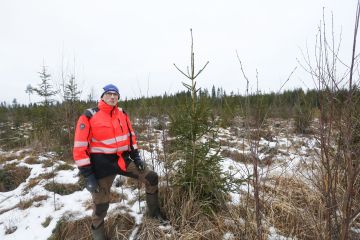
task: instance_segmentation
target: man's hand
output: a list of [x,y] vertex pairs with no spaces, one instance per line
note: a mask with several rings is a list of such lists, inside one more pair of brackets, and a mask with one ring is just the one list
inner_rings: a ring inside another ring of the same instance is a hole
[[144,161],[141,160],[141,158],[136,158],[134,161],[135,164],[139,171],[144,171],[145,169],[145,165]]
[[85,186],[87,190],[91,193],[98,193],[99,191],[99,186],[96,179],[94,174],[92,174],[87,177],[86,176],[86,181]]

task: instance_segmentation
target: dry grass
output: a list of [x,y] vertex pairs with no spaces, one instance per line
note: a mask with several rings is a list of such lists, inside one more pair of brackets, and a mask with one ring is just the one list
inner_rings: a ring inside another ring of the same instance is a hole
[[33,151],[29,149],[22,150],[14,148],[13,148],[11,152],[0,155],[0,163],[5,163],[8,161],[14,160],[16,159],[20,160],[28,156],[31,156],[29,157],[33,158]]
[[146,218],[144,218],[142,223],[139,229],[136,239],[143,240],[151,240],[166,239],[166,234],[163,230],[159,228],[159,224],[158,221],[152,219]]
[[25,200],[20,200],[18,204],[17,205],[18,208],[22,210],[26,209],[30,207],[31,207],[34,202],[39,202],[47,199],[49,197],[45,195],[40,195],[38,196],[37,196],[33,198]]
[[[71,240],[91,240],[91,218],[89,217],[73,221],[66,217],[60,220],[54,230],[52,236],[47,240],[64,240],[62,239]],[[122,214],[118,214],[113,216],[109,216],[107,221],[105,223],[105,231],[107,236],[111,236],[112,240],[122,240],[128,239],[134,227],[135,223],[134,219],[127,212]]]
[[111,239],[116,240],[124,240],[129,239],[129,237],[132,232],[135,225],[135,221],[134,218],[127,213],[123,213],[112,216],[109,216],[107,222],[105,222],[105,228],[106,234],[107,236],[111,236]]
[[64,217],[63,219],[59,220],[54,230],[53,229],[53,234],[47,239],[50,240],[61,240],[65,239],[70,240],[91,240],[91,218],[89,217],[74,221],[68,220],[68,217]]
[[[163,205],[166,212],[167,217],[170,221],[172,226],[177,230],[177,233],[174,233],[170,239],[222,239],[224,233],[218,226],[216,220],[218,216],[214,213],[204,213],[202,206],[198,202],[194,201],[194,197],[190,195],[185,194],[178,189],[174,187],[168,192],[168,196],[166,197],[166,201],[162,198]],[[157,235],[163,233],[156,231],[151,230],[146,232],[146,236],[153,234]],[[164,189],[160,189],[160,197],[165,197],[164,196]],[[151,222],[149,224],[151,227]]]
[[320,197],[315,191],[311,189],[302,181],[293,177],[292,178],[278,177],[279,178],[269,179],[269,184],[263,190],[267,197],[267,201],[263,201],[263,208],[268,220],[282,235],[290,237],[297,237],[298,239],[311,240],[320,239],[324,238],[321,234],[324,223],[322,220],[323,213],[321,211],[323,208]]
[[51,167],[55,164],[54,160],[44,160],[46,161],[42,161],[42,165],[44,169],[45,168]]
[[[144,221],[139,233],[139,239],[169,239],[173,240],[178,239],[184,240],[191,239],[210,239],[208,240],[223,239],[226,233],[232,233],[234,239],[256,239],[255,219],[253,219],[254,214],[250,205],[248,207],[242,206],[224,206],[220,212],[205,213],[201,210],[201,206],[192,199],[191,196],[187,196],[178,192],[174,189],[169,194],[164,203],[164,207],[170,220],[172,226],[176,231],[167,232],[163,229],[157,229],[152,220]],[[165,238],[163,238],[164,234],[170,234]],[[160,196],[164,194],[162,188]]]
[[16,154],[12,153],[12,154],[1,155],[0,158],[0,163],[6,163],[7,161],[16,160],[14,159],[19,159],[19,158]]
[[18,204],[17,205],[18,208],[22,210],[24,210],[32,206],[33,201],[30,199],[28,200],[20,200]]
[[[177,227],[181,228],[188,224],[194,223],[198,221],[200,217],[202,212],[201,207],[197,202],[195,202],[193,197],[185,194],[178,188],[174,187],[168,192],[168,196],[165,196],[166,200],[163,205],[166,211],[171,222]],[[163,197],[163,194],[160,194],[160,197]],[[162,189],[160,189],[160,193],[162,193]]]
[[24,167],[17,167],[16,165],[12,164],[7,164],[9,165],[5,165],[3,169],[0,169],[0,192],[4,192],[13,190],[15,189],[29,177],[31,169]]
[[37,185],[38,185],[41,180],[53,178],[56,175],[52,172],[47,173],[41,174],[38,177],[29,179],[28,183],[26,185],[23,190],[23,193],[26,193],[31,189]]
[[42,180],[39,178],[34,178],[30,179],[26,185],[23,190],[23,193],[26,193],[31,189],[37,185],[38,185],[38,183]]
[[39,195],[35,197],[34,196],[33,201],[38,202],[48,199],[48,196],[46,195]]
[[39,180],[46,179],[50,179],[54,177],[55,177],[55,173],[53,172],[47,172],[49,173],[44,173],[39,175],[36,179],[41,179]]
[[30,164],[41,164],[41,160],[40,162],[37,157],[33,156],[31,156],[27,157],[24,161],[25,163]]
[[82,190],[79,184],[64,184],[54,183],[50,182],[45,185],[44,188],[49,191],[54,192],[60,195],[68,195],[74,193],[74,192]]
[[251,156],[246,154],[240,153],[239,151],[223,150],[221,153],[222,156],[225,157],[229,158],[237,162],[250,164],[251,162],[252,164],[253,160]]
[[248,137],[252,140],[258,141],[262,138],[266,139],[268,141],[273,141],[273,136],[270,131],[266,130],[259,129],[255,129],[250,131],[250,135]]
[[210,218],[206,216],[201,216],[198,221],[193,225],[195,226],[188,225],[184,227],[181,231],[181,233],[178,239],[184,240],[187,239],[197,239],[201,240],[214,239],[222,239],[224,234],[212,220],[214,220],[214,218]]
[[[145,222],[141,228],[139,233],[140,239],[202,239],[223,239],[226,233],[231,233],[234,239],[257,239],[256,230],[255,209],[253,196],[251,194],[246,198],[245,194],[243,195],[239,205],[227,205],[221,208],[219,212],[206,213],[201,210],[201,206],[197,203],[189,196],[173,188],[167,191],[166,202],[164,198],[165,193],[163,188],[160,188],[160,196],[165,210],[173,228],[175,230],[169,233],[162,229],[161,230],[154,228],[152,222]],[[269,233],[268,228],[270,226],[280,227],[283,223],[283,235],[292,235],[285,233],[291,231],[293,226],[289,218],[283,219],[283,215],[277,216],[271,215],[272,211],[269,210],[269,206],[262,202],[263,209],[266,209],[262,227],[263,239],[266,239]],[[290,186],[282,183],[277,183],[283,186],[284,195]],[[164,234],[169,234],[164,238]],[[315,201],[313,206],[318,203]],[[303,239],[302,236],[297,239]],[[298,204],[302,201],[299,199]]]
[[66,170],[73,170],[74,168],[75,167],[69,164],[60,164],[62,165],[58,165],[55,169],[55,171]]
[[232,141],[228,140],[228,136],[226,135],[225,134],[223,138],[219,140],[219,144],[224,147],[225,146],[236,148],[239,147],[239,143],[236,141]]

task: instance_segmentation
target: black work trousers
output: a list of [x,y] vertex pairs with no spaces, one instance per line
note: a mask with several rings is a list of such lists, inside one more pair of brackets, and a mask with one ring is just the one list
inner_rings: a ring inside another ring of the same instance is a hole
[[[110,197],[110,190],[116,176],[115,174],[98,179],[99,189],[99,193],[92,193],[93,206],[92,223],[94,228],[100,226],[106,216],[109,207]],[[142,183],[144,183],[146,192],[152,194],[158,192],[158,176],[156,172],[150,170],[146,167],[144,171],[139,171],[134,162],[130,162],[127,166],[127,171],[125,172],[122,171],[118,174],[125,176],[137,179]]]

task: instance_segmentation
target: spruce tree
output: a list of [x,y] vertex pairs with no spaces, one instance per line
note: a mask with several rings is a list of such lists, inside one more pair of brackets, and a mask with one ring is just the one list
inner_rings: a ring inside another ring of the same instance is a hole
[[55,100],[51,98],[54,96],[59,92],[51,89],[53,89],[53,87],[50,82],[51,78],[51,74],[48,73],[46,69],[46,66],[43,66],[41,72],[39,72],[39,77],[40,75],[41,82],[38,86],[38,88],[32,88],[32,90],[36,92],[39,96],[43,98],[43,100],[41,103],[46,107],[50,106]]
[[179,71],[190,80],[190,84],[182,82],[190,94],[177,108],[176,112],[170,115],[171,121],[170,132],[176,139],[176,143],[174,149],[180,159],[177,163],[175,176],[174,178],[176,185],[180,187],[185,195],[183,196],[193,199],[199,203],[206,212],[211,212],[224,203],[224,194],[227,190],[227,186],[226,179],[221,169],[220,163],[221,159],[219,153],[220,147],[216,140],[215,120],[211,115],[210,102],[206,96],[201,97],[199,93],[200,89],[196,87],[196,78],[205,68],[209,62],[207,62],[203,68],[195,73],[192,30],[191,33],[191,65],[190,72],[185,73],[174,64]]
[[66,83],[63,83],[63,93],[62,93],[64,101],[62,105],[62,111],[60,111],[61,116],[58,118],[62,120],[60,124],[64,126],[65,132],[60,130],[59,135],[63,137],[59,140],[62,147],[61,152],[67,154],[65,155],[70,155],[74,137],[74,126],[76,125],[76,121],[79,115],[79,101],[81,92],[78,87],[75,76],[74,74],[71,74]]
[[52,142],[52,138],[57,134],[52,134],[57,126],[55,120],[55,111],[52,109],[54,100],[53,97],[59,92],[54,90],[53,91],[53,87],[50,82],[51,76],[47,71],[46,67],[44,65],[39,75],[42,82],[38,84],[38,88],[32,88],[33,91],[38,95],[44,99],[40,102],[41,106],[37,109],[35,117],[33,119],[33,124],[36,130],[35,132],[36,136],[41,142],[46,143],[45,146],[48,147]]

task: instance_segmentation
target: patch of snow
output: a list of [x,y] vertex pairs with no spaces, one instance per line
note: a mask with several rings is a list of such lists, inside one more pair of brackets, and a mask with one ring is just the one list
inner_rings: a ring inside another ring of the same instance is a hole
[[[30,177],[16,189],[12,191],[0,193],[0,211],[15,207],[20,200],[25,201],[40,195],[45,195],[49,197],[39,202],[34,202],[31,207],[23,210],[16,208],[0,215],[0,239],[6,240],[15,239],[47,239],[51,234],[58,220],[67,215],[71,216],[74,220],[92,215],[92,209],[86,209],[91,202],[91,195],[86,189],[62,196],[55,193],[55,207],[54,203],[54,193],[46,190],[43,185],[52,181],[52,179],[43,179],[34,187],[26,191],[23,190],[31,180],[42,174],[51,172],[57,165],[66,163],[60,160],[54,160],[54,166],[45,168],[40,164],[25,164],[26,157],[21,161],[15,159],[9,162],[16,163],[20,166],[31,168]],[[313,138],[283,135],[275,136],[273,141],[268,141],[262,138],[259,142],[259,149],[278,148],[270,166],[259,167],[259,174],[261,180],[272,175],[295,174],[304,163],[313,159],[306,157],[310,148],[316,148],[317,140]],[[129,238],[134,240],[139,230],[139,226],[142,222],[146,206],[145,201],[133,201],[138,198],[139,190],[124,186],[115,188],[115,181],[111,191],[126,195],[126,199],[116,203],[111,203],[108,211],[109,215],[118,212],[123,213],[128,212],[135,220],[135,226]],[[161,151],[151,151],[141,150],[141,155],[148,165],[152,168],[161,176],[165,176],[165,168],[163,163],[157,160],[162,153],[161,131],[154,131],[153,135],[158,141],[153,145]],[[228,174],[237,179],[244,179],[253,174],[253,165],[240,163],[228,158],[223,158],[221,163],[224,174]],[[249,141],[240,137],[235,138],[233,130],[227,129],[219,129],[219,133],[222,134],[221,139],[231,142],[231,146],[223,146],[222,149],[239,152],[245,154],[249,154]],[[55,181],[63,184],[78,183],[78,168],[72,170],[63,170],[56,172]],[[241,196],[249,190],[251,195],[254,189],[246,183],[238,187],[237,192],[230,193],[232,204],[236,205],[240,204]],[[282,240],[289,239],[278,234],[275,228],[270,228],[269,240]],[[50,152],[38,157],[39,161],[43,162],[56,157],[55,153]],[[224,234],[223,239],[235,239],[234,233],[228,232]],[[18,227],[14,233],[5,235],[5,230],[15,226]],[[53,217],[48,227],[43,227],[42,224],[49,216]],[[265,153],[257,154],[260,160],[269,156]],[[140,194],[144,194],[144,189],[140,189]],[[245,144],[245,150],[239,150]],[[358,228],[353,231],[360,231]],[[0,150],[0,154],[5,154]]]
[[291,141],[288,140],[288,138],[279,138],[277,141],[280,147],[285,147],[287,148],[291,146],[292,145]]
[[55,182],[62,184],[75,184],[79,181],[78,170],[76,169],[73,170],[64,170],[58,171],[55,177]]
[[136,226],[129,237],[129,240],[134,240],[136,236],[139,229],[139,228],[140,227]]
[[235,238],[234,234],[230,232],[228,232],[224,234],[223,239],[224,240],[234,240]]
[[268,240],[295,240],[298,238],[291,237],[293,238],[288,238],[278,234],[277,233],[276,229],[274,227],[270,227],[269,230],[269,235]]
[[6,165],[10,164],[14,164],[14,163],[18,162],[18,159],[13,159],[15,160],[6,161]]
[[151,169],[158,173],[158,174],[160,177],[165,175],[165,171],[164,164],[163,162],[157,161],[158,157],[154,152],[152,153],[148,151],[144,150],[141,150],[141,156],[146,163],[149,167]]
[[245,164],[234,161],[232,159],[228,158],[224,158],[221,162],[222,168],[223,166],[223,171],[228,173],[229,174],[230,174],[235,178],[241,179],[246,178],[250,175],[254,174],[253,173],[253,168],[251,164]]
[[44,156],[39,156],[38,159],[40,161],[45,161],[49,159],[48,157]]
[[240,193],[236,193],[230,192],[231,202],[233,205],[239,205],[240,203],[240,195],[241,197]]

